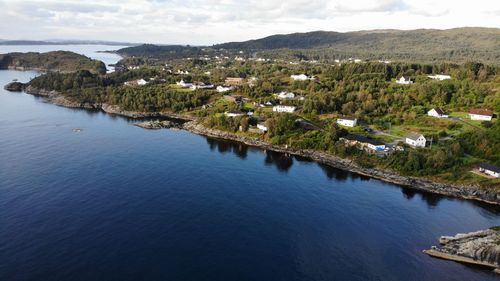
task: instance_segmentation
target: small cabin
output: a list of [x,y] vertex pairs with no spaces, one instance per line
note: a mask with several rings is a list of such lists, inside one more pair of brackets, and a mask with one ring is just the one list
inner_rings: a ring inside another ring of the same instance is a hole
[[479,171],[483,173],[496,178],[500,178],[500,167],[496,166],[486,163],[480,163],[478,169],[479,167]]
[[421,134],[414,133],[410,133],[405,139],[405,142],[411,146],[416,147],[425,147],[426,145],[426,138]]
[[427,112],[428,116],[439,118],[448,118],[448,114],[447,116],[444,111],[440,108],[433,108]]
[[342,117],[337,119],[337,123],[340,125],[350,127],[355,127],[357,124],[357,118],[351,117]]

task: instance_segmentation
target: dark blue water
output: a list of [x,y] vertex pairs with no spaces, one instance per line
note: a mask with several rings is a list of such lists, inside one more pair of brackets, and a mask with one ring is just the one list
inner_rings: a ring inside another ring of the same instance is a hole
[[[57,107],[32,96],[0,90],[0,280],[497,280],[497,276],[488,270],[435,259],[422,254],[422,250],[436,244],[440,235],[477,230],[500,224],[499,210],[482,204],[418,192],[322,166],[304,159],[289,157],[233,143],[214,140],[182,131],[163,130],[151,131],[132,126],[132,121],[95,112]],[[36,73],[0,70],[0,85],[17,78],[25,81]],[[82,128],[80,133],[73,132],[73,128]]]

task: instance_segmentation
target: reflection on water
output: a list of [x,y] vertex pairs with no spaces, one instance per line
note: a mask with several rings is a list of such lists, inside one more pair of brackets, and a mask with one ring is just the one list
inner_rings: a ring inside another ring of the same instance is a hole
[[[211,151],[216,151],[222,154],[232,153],[242,160],[247,158],[249,151],[258,151],[264,154],[264,164],[270,166],[275,166],[279,172],[287,173],[293,165],[295,160],[301,163],[316,163],[321,169],[328,179],[337,182],[344,182],[350,180],[371,181],[370,177],[332,167],[328,165],[317,162],[307,157],[297,156],[269,150],[263,150],[259,148],[249,146],[238,142],[208,137],[205,137]],[[408,187],[391,184],[386,184],[387,186],[400,189],[404,199],[413,200],[416,196],[426,203],[427,207],[432,209],[437,207],[441,201],[447,198],[453,200],[455,199],[442,195],[414,189]],[[493,206],[489,204],[474,201],[473,204],[481,208],[481,210],[486,210],[484,215],[500,214],[500,206]]]
[[318,165],[328,178],[332,180],[333,179],[337,180],[338,181],[346,181],[349,177],[350,173],[339,169],[334,168],[330,166],[320,163],[318,163]]
[[272,151],[266,150],[265,153],[266,154],[265,159],[265,164],[268,165],[273,165],[277,167],[279,171],[286,172],[292,167],[293,163],[293,157],[287,154]]

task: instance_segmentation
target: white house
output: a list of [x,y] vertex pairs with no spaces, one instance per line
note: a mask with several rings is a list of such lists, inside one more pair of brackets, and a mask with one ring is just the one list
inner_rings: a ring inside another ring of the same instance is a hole
[[233,111],[227,112],[224,114],[229,117],[233,117],[242,116],[248,115],[248,113],[243,111],[235,111],[237,110]]
[[428,77],[432,79],[441,81],[446,80],[450,80],[451,78],[451,76],[447,75],[438,74],[436,75],[429,75]]
[[413,82],[410,77],[404,76],[400,77],[396,82],[397,84],[406,85],[413,84]]
[[313,77],[310,77],[305,74],[300,74],[296,75],[292,75],[290,76],[293,80],[298,81],[303,81],[313,79]]
[[291,92],[286,92],[284,91],[278,94],[278,96],[279,99],[291,99],[295,98],[295,94]]
[[176,82],[176,85],[180,86],[184,88],[188,88],[194,85],[192,84],[194,83],[187,83],[183,80],[179,81],[181,82]]
[[143,79],[139,79],[138,81],[137,79],[137,85],[146,85],[148,82],[147,81]]
[[296,107],[295,106],[279,105],[278,105],[273,107],[273,112],[277,112],[282,113],[284,112],[289,113],[293,113],[296,109]]
[[479,171],[481,172],[497,178],[500,178],[500,167],[496,166],[486,163],[480,163],[479,167]]
[[219,93],[231,91],[233,88],[234,87],[230,87],[218,86],[216,89]]
[[349,117],[342,117],[337,119],[337,123],[343,126],[351,127],[355,127],[357,124],[357,118]]
[[426,138],[421,134],[413,133],[411,133],[407,136],[406,137],[405,142],[410,145],[414,147],[425,147],[426,145]]
[[266,123],[258,123],[257,126],[257,128],[263,132],[267,132],[268,131],[268,127],[264,124]]
[[485,109],[471,109],[469,112],[469,116],[471,120],[490,121],[491,121],[493,116],[493,112],[489,110]]
[[142,79],[137,79],[139,80],[128,81],[124,83],[127,86],[132,86],[136,85],[141,86],[146,85],[148,82],[146,80]]
[[441,108],[433,108],[427,112],[428,116],[439,118],[448,118],[448,117]]
[[214,85],[202,83],[202,82],[200,83],[196,83],[192,84],[190,88],[193,90],[200,89],[211,89],[215,86]]

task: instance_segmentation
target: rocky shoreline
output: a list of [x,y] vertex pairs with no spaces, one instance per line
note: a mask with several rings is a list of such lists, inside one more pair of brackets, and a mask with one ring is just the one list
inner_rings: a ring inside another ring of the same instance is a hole
[[146,129],[153,129],[151,130],[160,129],[164,129],[171,128],[180,129],[184,126],[180,123],[167,120],[150,120],[152,121],[147,121],[134,124],[135,126]]
[[[47,98],[48,102],[61,106],[73,108],[78,108],[94,110],[101,110],[109,114],[122,116],[136,119],[149,118],[166,118],[178,120],[183,124],[178,127],[193,133],[210,137],[239,142],[263,149],[309,158],[320,163],[336,168],[367,176],[373,178],[418,190],[459,198],[479,201],[491,204],[500,205],[500,194],[493,191],[483,189],[478,186],[465,186],[436,182],[428,179],[422,178],[403,176],[391,171],[374,168],[365,168],[348,159],[341,158],[324,152],[312,150],[301,150],[289,148],[282,146],[270,144],[264,141],[219,130],[208,128],[198,123],[195,118],[188,116],[173,113],[157,112],[148,113],[128,111],[122,109],[115,105],[82,103],[75,102],[70,100],[63,95],[55,91],[51,91],[41,90],[28,86],[25,91],[30,94]],[[144,124],[144,127],[155,127],[156,125],[148,124]]]
[[483,266],[491,268],[497,273],[500,273],[500,231],[499,227],[494,227],[489,229],[463,234],[461,233],[454,236],[442,236],[439,241],[441,245],[441,247],[434,246],[428,250],[422,251],[432,257],[469,264]]
[[69,99],[60,93],[56,91],[51,91],[38,89],[31,86],[27,86],[25,90],[27,94],[44,97],[47,99],[47,102],[60,106],[72,108],[77,108],[93,110],[101,110],[109,114],[122,116],[134,119],[151,118],[163,118],[176,119],[182,121],[191,121],[195,119],[190,117],[174,113],[164,112],[141,112],[122,110],[119,106],[106,104],[107,103],[82,103],[73,101]]
[[423,178],[402,176],[394,172],[386,170],[374,168],[365,168],[348,159],[338,157],[324,152],[312,150],[298,150],[270,144],[264,141],[242,136],[219,130],[207,128],[195,121],[191,121],[184,124],[183,128],[191,132],[202,135],[211,137],[240,142],[250,146],[258,147],[266,150],[270,150],[308,158],[320,163],[336,168],[367,176],[373,178],[418,190],[449,196],[472,200],[480,201],[496,205],[500,204],[500,194],[482,189],[478,186],[462,186],[436,182]]

